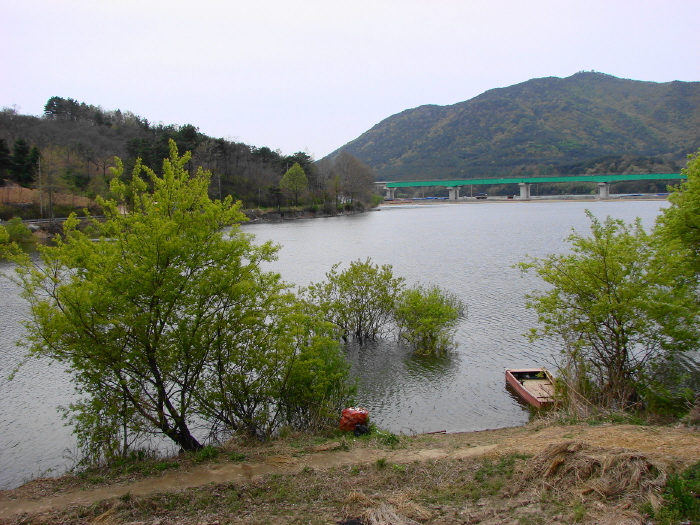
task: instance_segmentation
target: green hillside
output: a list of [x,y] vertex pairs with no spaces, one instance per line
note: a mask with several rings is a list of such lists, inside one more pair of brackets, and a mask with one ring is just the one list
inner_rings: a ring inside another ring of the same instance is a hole
[[[348,153],[339,156],[332,162],[316,163],[306,151],[283,156],[279,151],[267,146],[258,147],[226,139],[207,136],[192,124],[154,124],[129,111],[109,110],[73,99],[54,96],[46,102],[42,116],[21,115],[15,108],[3,108],[0,112],[0,188],[4,188],[0,200],[0,219],[48,217],[66,215],[73,209],[53,201],[53,195],[73,196],[92,199],[98,196],[109,196],[112,171],[120,158],[126,167],[123,178],[128,179],[138,159],[158,172],[169,154],[170,140],[174,141],[181,153],[192,152],[192,158],[186,168],[192,172],[199,166],[211,172],[210,197],[220,199],[230,195],[248,208],[280,208],[285,205],[306,206],[309,212],[327,214],[360,209],[373,201],[374,174],[362,163]],[[297,184],[292,188],[285,176],[293,168],[297,176]],[[39,191],[31,201],[18,187]],[[297,163],[303,171],[303,177],[298,176]]]
[[700,82],[679,82],[658,83],[623,79],[596,72],[580,72],[566,78],[553,77],[534,79],[509,87],[490,90],[472,99],[449,106],[425,105],[391,116],[328,156],[332,158],[342,151],[349,152],[369,165],[381,180],[463,178],[603,172],[622,166],[630,173],[658,173],[684,164],[686,155],[700,148]]

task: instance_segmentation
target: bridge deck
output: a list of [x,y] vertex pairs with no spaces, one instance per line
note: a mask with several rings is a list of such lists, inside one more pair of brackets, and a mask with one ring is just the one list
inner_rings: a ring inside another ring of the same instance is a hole
[[477,179],[447,180],[415,181],[401,181],[378,183],[383,184],[388,188],[407,187],[418,187],[439,186],[454,187],[461,186],[528,183],[587,182],[606,183],[622,181],[681,179],[688,177],[684,174],[676,173],[678,174],[649,174],[627,175],[579,175],[548,177],[527,177],[505,178]]

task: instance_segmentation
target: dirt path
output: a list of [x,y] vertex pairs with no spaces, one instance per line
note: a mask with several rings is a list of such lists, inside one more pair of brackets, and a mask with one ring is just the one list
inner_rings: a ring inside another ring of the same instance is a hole
[[574,440],[605,448],[623,448],[641,452],[667,461],[690,463],[700,459],[700,432],[685,428],[651,427],[620,425],[587,426],[583,425],[539,427],[535,425],[522,428],[459,434],[424,436],[402,440],[402,449],[392,450],[381,448],[358,448],[348,451],[327,451],[311,453],[297,457],[285,454],[265,457],[264,461],[247,463],[215,463],[196,467],[186,472],[168,472],[160,476],[122,485],[111,485],[95,489],[67,492],[47,497],[12,499],[14,490],[0,493],[0,519],[6,519],[21,513],[31,514],[81,504],[89,504],[126,495],[145,495],[153,492],[172,491],[214,483],[235,482],[247,482],[269,474],[296,473],[306,468],[327,469],[344,465],[373,463],[382,458],[391,463],[407,463],[447,458],[459,459],[487,455],[497,455],[515,452],[536,454],[552,443]]

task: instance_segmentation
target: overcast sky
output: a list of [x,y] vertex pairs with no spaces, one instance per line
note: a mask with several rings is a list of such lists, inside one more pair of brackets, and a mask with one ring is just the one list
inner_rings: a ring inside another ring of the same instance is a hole
[[0,36],[0,107],[17,106],[20,113],[40,115],[47,100],[53,96],[68,97],[109,110],[130,111],[153,122],[194,125],[208,135],[281,150],[285,155],[304,150],[318,159],[349,142],[385,118],[406,109],[425,104],[445,105],[467,100],[487,90],[548,76],[566,77],[582,70],[594,70],[625,78],[659,82],[700,80],[700,0],[369,0],[3,0]]

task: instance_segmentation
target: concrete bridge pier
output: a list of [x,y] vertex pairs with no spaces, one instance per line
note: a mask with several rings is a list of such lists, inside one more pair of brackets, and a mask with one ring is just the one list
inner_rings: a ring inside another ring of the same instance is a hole
[[394,200],[396,188],[391,188],[387,187],[386,182],[375,182],[374,184],[376,193],[385,192],[385,199],[390,200]]
[[608,192],[610,191],[609,187],[609,183],[605,182],[602,182],[598,183],[598,198],[601,199],[605,199],[609,198],[610,193]]
[[454,201],[458,200],[459,198],[459,193],[460,187],[456,186],[458,187],[448,187],[449,193],[449,200]]
[[520,191],[520,199],[527,200],[531,199],[530,198],[530,188],[531,184],[529,183],[519,183]]

